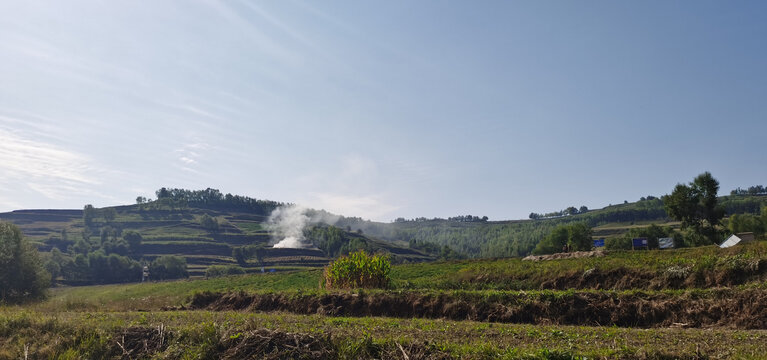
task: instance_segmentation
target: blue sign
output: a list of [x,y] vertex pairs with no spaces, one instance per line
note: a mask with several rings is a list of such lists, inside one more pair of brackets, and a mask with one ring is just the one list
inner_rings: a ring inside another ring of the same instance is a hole
[[632,243],[633,247],[646,247],[648,246],[648,242],[647,238],[634,238],[633,240],[632,238]]
[[595,247],[604,247],[605,245],[605,239],[603,238],[599,238],[601,239],[597,239],[593,240],[594,246]]

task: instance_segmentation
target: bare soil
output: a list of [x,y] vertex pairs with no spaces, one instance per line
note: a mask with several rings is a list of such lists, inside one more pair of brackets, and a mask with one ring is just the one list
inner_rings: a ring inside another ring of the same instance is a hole
[[707,293],[687,292],[679,294],[667,293],[570,292],[562,293],[511,293],[495,296],[461,293],[438,293],[434,294],[413,292],[363,293],[340,293],[305,295],[295,294],[200,293],[194,296],[190,305],[191,309],[202,309],[216,311],[238,310],[243,311],[280,311],[301,314],[319,314],[333,316],[379,316],[409,318],[436,318],[511,323],[634,327],[720,327],[738,329],[767,329],[767,290],[721,290]]

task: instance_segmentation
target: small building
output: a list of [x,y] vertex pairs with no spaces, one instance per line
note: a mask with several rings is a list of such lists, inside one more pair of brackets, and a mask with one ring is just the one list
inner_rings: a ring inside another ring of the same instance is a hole
[[720,243],[720,248],[726,248],[734,246],[743,241],[742,240],[742,239],[736,235],[733,234],[728,238],[721,244]]
[[740,238],[742,242],[748,242],[756,240],[753,232],[744,232],[742,233],[737,233],[736,235]]

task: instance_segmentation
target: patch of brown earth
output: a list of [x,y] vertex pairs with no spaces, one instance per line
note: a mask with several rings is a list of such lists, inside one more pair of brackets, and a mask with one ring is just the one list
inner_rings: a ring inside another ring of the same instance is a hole
[[602,257],[606,255],[606,252],[603,250],[596,250],[594,251],[578,251],[574,252],[558,253],[546,255],[530,255],[522,259],[524,261],[541,261],[562,259],[577,258]]
[[226,293],[222,294],[203,293],[195,296],[190,308],[217,311],[236,310],[247,311],[281,311],[302,314],[319,314],[333,316],[380,316],[410,318],[442,318],[454,320],[466,320],[513,323],[638,327],[722,327],[742,329],[767,329],[767,291],[761,290],[733,291],[721,290],[703,295],[693,292],[680,294],[662,293],[571,292],[563,293],[515,293],[487,296],[481,294],[396,292],[367,294],[345,293],[306,295]]
[[266,359],[270,360],[287,359],[328,359],[337,357],[329,336],[323,337],[317,337],[306,334],[293,334],[284,332],[262,329],[230,336],[221,345],[226,349],[219,359]]
[[114,335],[114,349],[120,354],[119,356],[124,359],[137,359],[147,357],[155,353],[164,351],[169,342],[169,337],[170,333],[162,325],[156,328],[136,327],[129,327]]

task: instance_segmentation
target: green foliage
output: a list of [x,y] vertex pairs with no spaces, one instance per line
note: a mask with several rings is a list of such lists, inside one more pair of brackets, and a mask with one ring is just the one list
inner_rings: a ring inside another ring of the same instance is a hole
[[188,277],[186,258],[178,256],[167,255],[156,258],[149,266],[151,280],[152,279],[159,280],[171,279],[186,278]]
[[586,251],[592,249],[593,243],[591,236],[592,231],[585,223],[576,223],[575,224],[561,225],[554,228],[550,234],[539,243],[533,251],[534,254],[550,254],[560,252],[567,250],[576,251]]
[[387,288],[391,282],[390,277],[391,265],[388,257],[383,255],[369,255],[363,251],[358,251],[341,257],[326,267],[324,272],[325,286],[329,288]]
[[245,270],[238,266],[232,265],[214,265],[207,268],[205,274],[205,278],[212,278],[233,275],[245,274]]
[[682,229],[691,229],[704,238],[707,243],[712,244],[719,242],[717,226],[725,213],[724,207],[718,204],[717,193],[719,189],[719,183],[709,172],[705,172],[694,179],[689,185],[677,184],[671,195],[664,196],[663,200],[666,210],[671,217],[682,222]]
[[0,302],[20,302],[31,299],[36,299],[44,297],[46,288],[50,285],[50,275],[45,271],[38,254],[36,247],[24,238],[19,228],[11,223],[0,222]]
[[305,236],[316,246],[324,252],[329,257],[336,257],[359,250],[370,251],[374,250],[363,235],[359,233],[351,233],[335,226],[315,226],[305,232]]
[[732,233],[749,232],[753,232],[755,236],[760,237],[764,235],[766,225],[763,219],[765,218],[765,214],[763,212],[762,217],[750,214],[734,214],[729,217],[727,227]]
[[209,188],[202,190],[191,190],[175,188],[163,188],[156,191],[158,201],[167,200],[177,203],[182,203],[187,205],[201,208],[225,210],[235,210],[253,212],[264,215],[268,215],[274,209],[283,204],[278,202],[263,200],[259,200],[243,196],[228,194],[225,195],[218,190]]
[[212,217],[207,214],[204,214],[200,219],[200,225],[205,229],[209,231],[214,232],[219,230],[219,224],[217,219]]
[[83,220],[85,225],[88,226],[92,225],[93,220],[95,216],[96,212],[95,208],[90,204],[88,204],[84,206],[83,211]]
[[135,254],[139,253],[141,244],[143,239],[141,235],[138,232],[131,230],[124,232],[122,237],[126,241],[131,252]]
[[102,210],[102,214],[105,220],[105,222],[109,223],[113,221],[116,217],[117,213],[115,209],[113,208],[106,208]]

